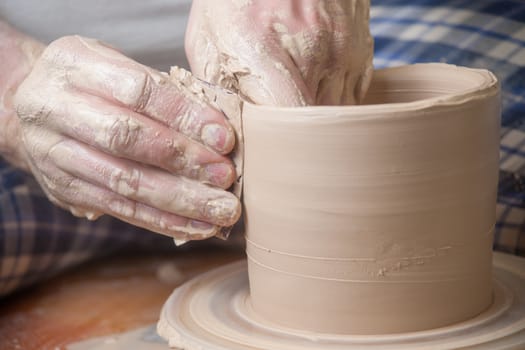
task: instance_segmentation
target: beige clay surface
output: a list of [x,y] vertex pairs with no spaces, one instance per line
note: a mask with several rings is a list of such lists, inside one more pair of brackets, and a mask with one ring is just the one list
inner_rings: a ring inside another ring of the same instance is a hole
[[485,310],[492,303],[491,264],[491,247],[497,187],[500,112],[497,80],[490,72],[440,64],[422,64],[376,71],[365,105],[293,108],[278,108],[244,103],[242,115],[244,139],[244,204],[251,303],[256,313],[285,327],[324,333],[353,334],[376,334],[417,331],[441,327],[469,319]]

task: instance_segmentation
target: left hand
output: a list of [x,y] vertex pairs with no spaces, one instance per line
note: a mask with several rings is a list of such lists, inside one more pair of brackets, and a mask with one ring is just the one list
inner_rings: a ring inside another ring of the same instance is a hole
[[233,225],[240,216],[241,207],[238,199],[226,190],[235,179],[235,169],[227,156],[236,141],[232,129],[222,113],[196,98],[180,81],[169,80],[168,76],[132,60],[116,50],[97,40],[75,36],[69,36],[55,40],[42,53],[30,72],[17,89],[12,101],[20,119],[20,135],[12,142],[51,201],[77,215],[94,219],[99,215],[108,214],[138,226],[181,239],[201,239],[214,235],[220,227]]

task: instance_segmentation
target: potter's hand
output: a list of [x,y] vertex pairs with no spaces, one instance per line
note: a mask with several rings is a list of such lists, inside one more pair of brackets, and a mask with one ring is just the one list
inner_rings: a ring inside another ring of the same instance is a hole
[[344,0],[194,0],[186,36],[186,51],[193,73],[200,78],[240,92],[255,103],[272,105],[295,106],[309,104],[351,104],[359,101],[366,91],[372,71],[373,42],[368,28],[369,10],[369,0],[348,1]]
[[203,238],[217,233],[216,225],[225,226],[233,224],[239,217],[240,206],[237,197],[224,190],[232,184],[235,174],[231,161],[223,155],[232,149],[234,142],[233,131],[221,113],[198,101],[180,84],[170,82],[166,75],[139,64],[98,41],[79,37],[65,37],[50,44],[44,51],[27,77],[19,87],[14,99],[22,130],[22,146],[29,167],[52,201],[76,214],[93,218],[106,213],[136,225],[179,238]]

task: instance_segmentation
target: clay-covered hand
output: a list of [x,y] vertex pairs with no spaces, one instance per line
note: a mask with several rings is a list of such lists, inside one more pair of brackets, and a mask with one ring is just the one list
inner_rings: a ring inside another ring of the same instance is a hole
[[221,113],[198,100],[181,84],[170,82],[168,76],[131,60],[114,49],[96,40],[74,36],[58,39],[46,48],[16,92],[14,102],[21,123],[22,135],[21,145],[30,168],[50,199],[56,204],[70,210],[75,214],[95,218],[101,214],[109,214],[136,225],[181,239],[207,237],[217,233],[218,227],[232,225],[240,216],[240,203],[234,195],[224,190],[231,185],[235,177],[234,167],[225,154],[231,151],[235,141],[232,128]]
[[320,104],[330,105],[353,104],[361,100],[367,89],[372,73],[373,42],[369,29],[369,0],[223,0],[193,0],[186,37],[186,51],[193,73],[200,78],[236,91],[258,104],[293,106]]

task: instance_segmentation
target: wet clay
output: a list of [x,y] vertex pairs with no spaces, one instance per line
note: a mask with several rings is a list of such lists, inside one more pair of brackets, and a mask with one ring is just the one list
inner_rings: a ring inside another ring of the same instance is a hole
[[250,302],[246,266],[246,261],[241,261],[218,268],[200,275],[175,290],[164,305],[157,327],[158,334],[168,340],[171,347],[187,350],[337,350],[428,350],[473,349],[508,350],[520,348],[520,344],[525,344],[525,259],[496,252],[494,259],[493,301],[489,307],[473,318],[448,326],[424,331],[404,333],[372,335],[336,334],[325,334],[280,326],[255,312]]
[[449,325],[472,318],[492,304],[491,247],[497,187],[500,111],[498,82],[490,72],[440,64],[420,64],[377,71],[364,104],[360,106],[281,108],[244,103],[242,113],[244,144],[244,204],[251,305],[256,315],[287,328],[320,333],[351,334],[380,334],[426,330]]
[[206,81],[241,94],[245,100],[258,104],[278,106],[331,105],[354,104],[363,99],[372,74],[373,42],[369,28],[370,0],[340,1],[302,1],[300,6],[283,6],[281,1],[253,2],[249,0],[219,2],[193,1],[191,18],[186,35],[186,45],[193,74]]

